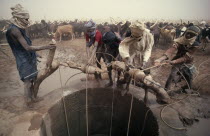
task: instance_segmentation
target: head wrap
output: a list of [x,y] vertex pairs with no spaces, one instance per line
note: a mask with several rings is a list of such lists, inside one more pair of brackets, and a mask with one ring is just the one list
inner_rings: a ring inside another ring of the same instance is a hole
[[29,26],[30,22],[28,21],[29,17],[29,15],[28,11],[23,8],[20,4],[18,4],[13,7],[11,7],[12,12],[12,16],[13,16],[10,21],[12,21],[10,22],[17,26],[24,29]]
[[88,30],[94,30],[90,32],[87,32],[87,34],[91,37],[95,37],[96,31],[96,23],[94,22],[93,21],[92,19],[89,21],[84,25],[87,29]]
[[[199,27],[195,26],[191,26],[185,31],[183,36],[176,39],[174,41],[180,44],[187,45],[188,46],[192,45],[195,41],[200,32],[200,31]],[[189,32],[194,34],[197,35],[189,39],[185,39],[187,38],[185,36],[187,32]]]
[[130,26],[131,32],[131,36],[135,38],[141,37],[142,36],[144,31],[146,28],[145,29],[145,24],[141,22],[137,21],[136,22],[132,22],[132,24]]
[[84,26],[89,29],[95,29],[96,28],[96,24],[91,18],[91,20],[87,22]]

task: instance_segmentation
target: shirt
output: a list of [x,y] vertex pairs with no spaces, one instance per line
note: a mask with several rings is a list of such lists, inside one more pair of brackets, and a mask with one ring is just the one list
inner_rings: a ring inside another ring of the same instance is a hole
[[[102,35],[100,31],[96,30],[96,33],[92,43],[93,44],[94,44],[96,40],[98,43],[98,45],[102,45]],[[90,42],[91,38],[86,32],[86,42]]]

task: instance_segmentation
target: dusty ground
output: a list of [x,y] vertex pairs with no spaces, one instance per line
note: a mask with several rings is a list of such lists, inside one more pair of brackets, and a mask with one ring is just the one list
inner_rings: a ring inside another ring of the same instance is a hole
[[[34,105],[34,109],[30,110],[24,108],[23,95],[23,83],[20,81],[13,55],[9,47],[7,46],[0,46],[0,47],[8,56],[5,55],[0,52],[0,136],[29,136],[38,135],[37,129],[39,128],[40,121],[42,116],[52,104],[62,96],[61,85],[59,77],[59,69],[41,84],[40,90],[38,95],[44,99],[44,100]],[[196,55],[195,60],[195,64],[197,68],[199,67],[198,75],[194,81],[194,89],[199,91],[202,97],[194,97],[187,99],[187,103],[181,102],[187,107],[193,108],[192,113],[186,113],[187,118],[191,119],[198,118],[208,118],[210,113],[210,106],[209,108],[210,101],[209,94],[210,94],[209,85],[210,81],[208,76],[210,76],[210,46],[205,52],[199,51]],[[63,41],[57,44],[57,49],[55,58],[61,61],[71,60],[78,63],[86,63],[85,46],[85,39],[77,39],[72,41]],[[170,71],[170,66],[163,66],[160,68],[152,70],[152,74],[157,81],[164,85],[168,75]],[[61,81],[64,86],[67,79],[73,74],[79,72],[76,70],[61,67]],[[167,46],[163,47],[160,44],[158,48],[154,47],[151,59],[152,61],[157,58],[161,56],[167,48]],[[49,42],[49,40],[41,39],[37,39],[33,40],[33,45],[47,45]],[[40,60],[44,62],[47,51],[43,51],[39,53],[44,57]],[[183,109],[179,109],[180,105],[174,106],[178,109],[178,111]],[[75,78],[80,78],[85,75],[80,76]],[[39,68],[43,65],[39,64]],[[185,112],[189,112],[189,110]]]

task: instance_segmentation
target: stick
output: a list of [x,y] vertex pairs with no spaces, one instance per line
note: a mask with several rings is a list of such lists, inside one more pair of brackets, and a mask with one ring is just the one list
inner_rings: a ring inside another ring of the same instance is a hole
[[55,71],[57,70],[59,66],[59,62],[57,61],[53,61],[55,53],[56,48],[52,49],[50,49],[47,59],[46,65],[45,69],[44,69],[38,73],[37,79],[36,80],[34,84],[34,97],[36,98],[38,93],[39,87],[43,80],[47,78],[49,76]]

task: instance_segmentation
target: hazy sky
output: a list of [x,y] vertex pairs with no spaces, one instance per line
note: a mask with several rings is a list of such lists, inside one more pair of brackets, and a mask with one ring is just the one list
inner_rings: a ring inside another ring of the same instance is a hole
[[154,19],[158,18],[171,19],[199,19],[210,20],[210,0],[0,0],[0,18],[4,18],[6,19],[11,18],[11,12],[10,7],[18,3],[22,4],[29,12],[32,20],[48,19],[46,20],[64,19],[87,18],[94,18],[92,19],[100,18],[119,17],[123,19],[130,18],[141,18],[150,19],[154,18]]

